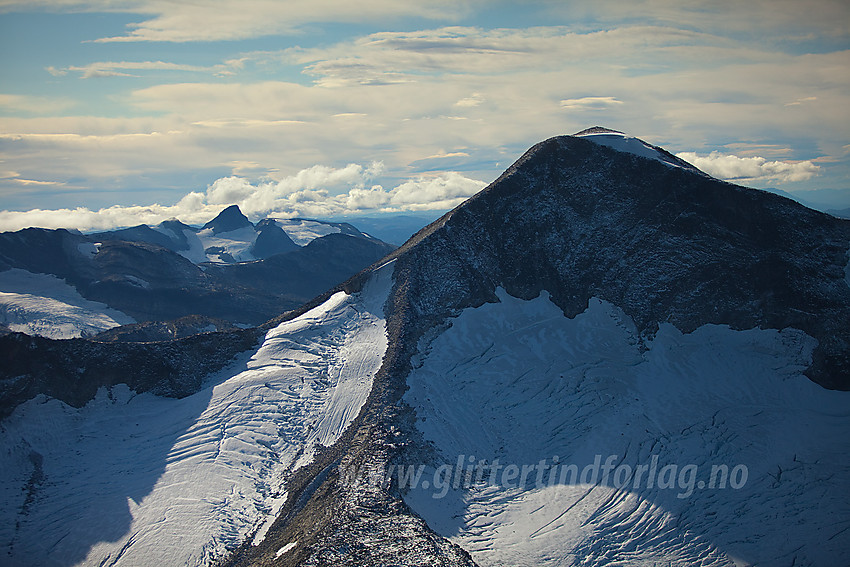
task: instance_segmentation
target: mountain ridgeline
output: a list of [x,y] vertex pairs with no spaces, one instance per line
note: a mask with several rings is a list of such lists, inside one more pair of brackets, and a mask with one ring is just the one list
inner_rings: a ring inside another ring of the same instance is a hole
[[[517,298],[531,300],[545,290],[568,319],[585,312],[593,297],[612,303],[633,321],[645,349],[662,323],[670,323],[687,334],[707,324],[740,329],[801,329],[819,342],[805,374],[826,389],[850,390],[850,284],[847,273],[850,223],[773,194],[716,180],[664,151],[636,140],[637,147],[616,148],[590,136],[579,135],[551,138],[531,148],[490,186],[424,229],[384,260],[394,260],[394,285],[385,306],[389,344],[371,394],[356,420],[336,445],[289,479],[289,500],[262,544],[242,546],[226,565],[287,564],[385,565],[390,564],[472,565],[471,558],[441,548],[405,503],[393,479],[345,481],[342,470],[381,471],[391,463],[407,463],[411,454],[428,459],[413,411],[403,400],[410,371],[421,362],[423,345],[446,330],[463,310],[498,302],[497,287]],[[279,559],[276,550],[295,540],[299,547]],[[353,292],[370,276],[366,271],[348,283]]]
[[397,291],[392,306],[425,326],[436,325],[462,308],[496,300],[494,289],[500,285],[515,297],[531,299],[545,289],[569,318],[585,310],[591,297],[601,298],[622,308],[648,338],[662,321],[689,332],[704,324],[728,325],[735,329],[797,327],[819,341],[807,376],[827,388],[850,390],[850,287],[847,276],[850,223],[776,195],[719,181],[689,167],[678,167],[609,148],[582,137],[552,138],[533,147],[494,183],[426,229],[392,255],[397,257]]

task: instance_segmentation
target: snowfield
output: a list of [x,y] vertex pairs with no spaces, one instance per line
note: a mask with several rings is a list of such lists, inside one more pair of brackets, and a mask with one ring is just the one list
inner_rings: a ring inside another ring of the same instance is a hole
[[96,334],[113,327],[136,322],[133,318],[102,303],[87,300],[80,295],[75,288],[56,276],[29,272],[18,268],[0,272],[0,323],[14,331],[56,339],[64,339]]
[[[188,230],[183,230],[189,244],[190,249],[177,252],[196,264],[205,262],[226,263],[218,254],[228,254],[239,263],[258,260],[250,251],[257,238],[258,234],[253,227],[244,227],[236,230],[222,233],[214,234],[212,229],[205,229],[195,233]],[[305,246],[315,239],[330,234],[342,232],[339,227],[320,222],[301,219],[275,219],[275,223],[286,232],[297,246]],[[172,235],[173,231],[166,229],[156,229],[165,234]],[[206,252],[208,248],[217,249],[221,252]]]
[[305,246],[315,239],[327,235],[341,232],[340,228],[329,224],[303,219],[287,219],[279,218],[274,220],[298,246]]
[[577,136],[611,148],[621,152],[628,153],[642,157],[655,160],[673,167],[681,167],[681,164],[673,162],[670,157],[660,152],[653,147],[647,144],[638,138],[632,137],[625,134],[612,132],[606,132],[604,133],[594,133],[582,134]]
[[[252,226],[248,226],[232,231],[214,234],[212,229],[205,229],[198,232],[197,237],[200,241],[205,251],[211,248],[220,249],[222,253],[231,255],[237,262],[257,260],[251,252],[251,247],[256,240],[258,234]],[[207,261],[214,262],[224,262],[216,252],[206,252]]]
[[160,398],[150,394],[136,394],[124,386],[100,391],[95,399],[79,410],[44,395],[19,406],[0,426],[0,458],[3,464],[0,486],[0,563],[18,565],[208,565],[250,537],[259,542],[286,498],[286,478],[293,471],[311,461],[317,446],[335,442],[359,411],[369,392],[387,346],[383,308],[392,280],[392,264],[375,272],[360,294],[337,293],[320,306],[269,331],[259,349],[209,381],[202,391],[183,399]]
[[[498,291],[501,302],[463,311],[445,332],[421,346],[405,399],[417,412],[417,426],[438,454],[406,494],[405,501],[438,532],[469,551],[480,565],[664,565],[828,565],[850,556],[850,462],[850,393],[825,390],[802,375],[816,341],[796,329],[734,331],[725,326],[707,325],[686,336],[666,323],[643,351],[631,320],[612,304],[593,299],[585,312],[570,320],[544,294],[528,302]],[[466,471],[484,460],[480,482],[465,482],[452,471]],[[611,464],[608,475],[593,475],[594,462]],[[713,466],[719,466],[713,489],[710,485]],[[722,466],[730,471],[721,488]]]

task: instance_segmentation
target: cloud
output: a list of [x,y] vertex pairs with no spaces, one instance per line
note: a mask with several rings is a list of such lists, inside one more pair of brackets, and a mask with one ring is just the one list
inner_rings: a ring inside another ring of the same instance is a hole
[[572,110],[604,110],[614,106],[623,104],[623,102],[614,97],[609,96],[605,97],[586,97],[570,99],[565,99],[560,101],[561,108]]
[[786,107],[791,106],[798,106],[805,103],[816,101],[818,97],[812,96],[803,97],[791,102],[785,104]]
[[456,107],[469,108],[476,107],[483,103],[485,99],[482,94],[477,92],[469,96],[457,101],[455,104]]
[[762,157],[742,157],[714,152],[707,156],[700,156],[692,152],[677,153],[678,157],[692,164],[701,170],[717,178],[745,182],[774,182],[779,183],[805,181],[817,175],[820,167],[809,161],[790,162],[776,161],[769,161]]
[[59,69],[51,66],[45,69],[54,76],[63,76],[71,72],[79,73],[82,79],[109,77],[122,77],[137,76],[126,71],[179,71],[199,73],[209,73],[221,76],[234,74],[234,70],[242,67],[242,60],[234,59],[215,66],[200,66],[159,61],[140,61],[136,62],[124,61],[117,62],[111,61],[94,62],[83,66],[70,66]]
[[[159,80],[166,73],[121,68],[108,61],[78,66],[72,77],[92,69],[147,75],[142,80],[121,83],[131,91],[112,92],[78,102],[87,115],[57,117],[48,110],[41,117],[0,117],[0,149],[7,166],[26,178],[54,181],[87,190],[86,204],[106,205],[115,202],[116,191],[151,189],[172,192],[167,202],[225,175],[282,178],[320,162],[338,167],[377,160],[395,172],[460,171],[472,178],[491,180],[528,147],[543,139],[600,124],[641,137],[674,152],[699,148],[705,154],[716,149],[740,156],[780,160],[818,155],[841,157],[842,164],[821,164],[820,184],[840,182],[843,177],[829,175],[850,163],[841,147],[846,144],[850,51],[798,55],[771,48],[758,49],[732,38],[666,26],[632,25],[646,20],[635,19],[626,27],[591,32],[581,26],[504,29],[449,27],[400,32],[389,31],[322,43],[321,47],[235,54],[247,70],[225,81],[179,73],[179,80]],[[4,208],[76,206],[78,196],[32,192]],[[76,81],[67,92],[96,92],[101,85]],[[736,140],[775,146],[776,150],[735,148]],[[811,96],[818,101],[786,107],[786,103]],[[157,45],[153,56],[139,55],[154,64],[164,48]],[[0,183],[0,189],[14,195],[15,186]],[[110,118],[98,116],[100,102]],[[219,66],[225,66],[230,53],[222,55]],[[237,164],[252,163],[250,171]]]
[[[448,74],[498,75],[535,68],[540,72],[577,65],[585,67],[610,57],[617,57],[626,66],[630,60],[643,57],[648,50],[659,49],[666,51],[678,48],[677,57],[715,58],[725,60],[745,60],[751,55],[739,45],[719,36],[661,26],[635,26],[592,32],[579,32],[564,26],[486,29],[455,26],[407,32],[380,32],[332,46],[308,49],[290,49],[281,53],[282,61],[304,65],[306,73],[317,77],[317,85],[336,87],[355,84],[380,84],[419,80],[424,76],[436,76]],[[462,100],[474,106],[482,94],[478,94]],[[685,46],[700,45],[699,52],[689,52]]]
[[35,8],[57,11],[117,12],[142,15],[142,21],[130,24],[128,34],[101,38],[96,42],[193,42],[200,41],[239,40],[278,34],[295,34],[303,25],[319,23],[370,23],[408,17],[453,21],[469,12],[469,1],[432,0],[426,3],[416,0],[370,0],[366,2],[351,2],[347,0],[243,0],[236,2],[229,0],[198,0],[190,2],[178,2],[167,0],[1,0],[0,10],[5,12],[29,10]]
[[[394,212],[451,209],[484,187],[485,183],[454,172],[408,180],[389,190],[371,182],[384,172],[383,164],[374,162],[366,166],[352,163],[340,168],[317,165],[276,181],[251,182],[244,178],[232,176],[217,179],[203,192],[189,192],[174,205],[116,206],[94,210],[83,207],[51,210],[37,209],[21,212],[0,210],[0,231],[11,231],[32,227],[77,229],[83,231],[105,230],[141,224],[155,224],[171,218],[177,218],[189,224],[200,224],[208,221],[227,205],[237,204],[246,215],[255,220],[267,217],[290,217],[301,216],[322,217],[369,212]],[[17,172],[9,172],[12,177],[17,177]]]

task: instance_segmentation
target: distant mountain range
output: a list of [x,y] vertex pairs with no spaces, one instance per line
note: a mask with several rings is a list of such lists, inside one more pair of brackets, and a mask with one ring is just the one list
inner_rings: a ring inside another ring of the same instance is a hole
[[[203,331],[256,325],[298,306],[386,255],[394,247],[364,233],[349,224],[301,219],[265,219],[253,225],[234,204],[199,229],[171,219],[153,227],[145,225],[86,235],[71,231],[33,228],[0,235],[0,324],[12,330],[54,338],[93,335],[120,325],[132,325],[103,335],[103,340],[159,340],[179,337]],[[160,322],[189,317],[166,326]]]

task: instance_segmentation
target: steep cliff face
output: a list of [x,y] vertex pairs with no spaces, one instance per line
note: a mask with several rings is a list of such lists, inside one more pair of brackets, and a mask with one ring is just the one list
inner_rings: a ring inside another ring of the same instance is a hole
[[497,181],[441,220],[398,254],[399,308],[410,309],[414,320],[437,322],[460,309],[495,300],[494,289],[501,285],[513,296],[530,300],[545,289],[568,318],[585,310],[592,296],[619,306],[634,321],[642,335],[649,336],[666,321],[687,333],[706,323],[730,325],[734,329],[795,327],[819,341],[808,375],[825,388],[850,389],[850,291],[845,272],[850,244],[850,223],[810,209],[779,196],[718,181],[693,170],[605,147],[579,136],[549,139],[531,149]]

